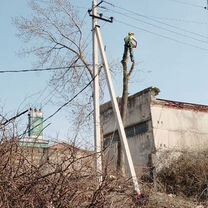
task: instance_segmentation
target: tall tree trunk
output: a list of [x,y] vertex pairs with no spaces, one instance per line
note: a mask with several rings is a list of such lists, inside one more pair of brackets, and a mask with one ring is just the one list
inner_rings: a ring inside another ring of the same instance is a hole
[[[123,65],[123,90],[120,105],[120,111],[122,119],[124,125],[125,127],[126,116],[128,100],[128,71],[126,62],[124,62]],[[118,153],[117,158],[117,170],[120,174],[124,176],[125,174],[125,156],[121,139],[119,138],[117,149]]]
[[[127,59],[124,63],[123,61],[123,89],[121,101],[120,106],[120,111],[122,119],[125,128],[126,117],[128,105],[128,94],[129,79],[132,72],[134,68],[134,62],[133,62],[129,71],[128,72]],[[117,149],[118,154],[117,157],[117,170],[121,175],[125,176],[125,154],[123,148],[122,142],[120,138],[119,139]]]

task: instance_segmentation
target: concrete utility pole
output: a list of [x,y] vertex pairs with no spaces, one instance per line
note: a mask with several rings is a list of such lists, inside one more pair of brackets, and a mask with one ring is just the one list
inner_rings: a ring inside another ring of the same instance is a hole
[[97,170],[99,183],[100,182],[102,181],[102,175],[98,173],[102,173],[101,147],[100,128],[100,122],[99,99],[99,86],[98,57],[97,44],[99,44],[100,51],[104,65],[107,81],[113,107],[114,114],[116,118],[118,126],[119,135],[122,140],[124,147],[130,171],[134,186],[134,188],[137,194],[138,198],[140,198],[141,194],[141,193],[137,179],[136,174],[131,155],[126,136],[121,116],[116,98],[111,76],[105,52],[103,43],[102,38],[98,24],[96,19],[100,19],[111,23],[113,22],[113,17],[108,18],[110,19],[103,18],[103,15],[97,13],[97,7],[104,1],[101,1],[98,5],[96,1],[97,0],[93,0],[92,9],[93,10],[88,10],[90,16],[92,16],[93,20],[92,26],[93,36],[93,72],[95,77],[94,84],[94,106],[95,114],[94,112],[95,122],[95,143],[97,155],[96,159]]
[[116,98],[116,97],[112,81],[111,75],[108,64],[101,35],[99,26],[96,26],[94,29],[96,33],[99,46],[100,50],[104,65],[108,86],[110,93],[112,103],[114,114],[116,118],[118,127],[119,135],[122,140],[124,147],[127,159],[129,165],[130,171],[134,186],[134,188],[139,198],[141,195],[141,191],[140,193],[139,185],[137,179],[135,170],[132,159],[129,147],[124,129],[124,128],[121,116]]
[[97,22],[97,18],[94,17],[97,16],[97,1],[95,0],[93,0],[92,5],[92,27],[93,51],[93,66],[94,86],[94,93],[93,97],[94,101],[94,139],[96,155],[96,164],[97,178],[99,183],[103,182],[102,181],[102,165],[101,148],[102,144],[101,142],[100,123],[100,104],[99,99],[100,95],[99,90],[99,80],[98,61],[98,47],[97,40],[94,28],[98,24]]

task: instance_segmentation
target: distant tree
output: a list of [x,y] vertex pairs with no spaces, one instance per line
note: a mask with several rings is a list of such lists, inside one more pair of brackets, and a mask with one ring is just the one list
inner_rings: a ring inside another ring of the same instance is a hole
[[[84,34],[83,24],[84,22],[80,20],[80,16],[78,12],[69,0],[57,0],[45,1],[41,3],[35,0],[31,0],[30,5],[32,12],[30,17],[16,17],[14,22],[18,29],[18,35],[27,43],[29,43],[31,47],[23,50],[23,54],[34,54],[37,58],[37,65],[41,67],[67,67],[69,68],[57,70],[52,76],[50,81],[53,91],[48,97],[49,101],[52,97],[61,98],[62,102],[66,102],[68,100],[77,92],[81,89],[93,78],[93,74],[88,55],[89,53],[86,49],[87,45],[86,38]],[[78,98],[70,105],[71,115],[74,119],[72,123],[78,125],[73,129],[81,128],[80,126],[85,118],[85,115],[92,111],[92,89],[89,88],[85,90],[84,98]]]
[[[31,16],[26,18],[22,17],[18,17],[15,19],[15,23],[19,31],[19,37],[23,38],[24,41],[31,44],[31,48],[22,50],[24,54],[32,54],[36,56],[38,61],[38,66],[57,67],[68,67],[68,69],[61,69],[55,72],[51,78],[50,83],[53,88],[54,92],[49,96],[50,98],[54,96],[62,99],[62,101],[67,101],[75,93],[89,82],[89,80],[93,78],[93,73],[90,65],[91,61],[88,60],[88,51],[86,51],[86,37],[84,36],[83,23],[80,19],[79,13],[73,6],[70,0],[53,0],[40,4],[35,0],[31,0],[30,6],[32,10]],[[88,89],[85,93],[85,99],[82,97],[75,100],[70,106],[70,117],[74,118],[73,122],[75,133],[75,137],[77,137],[78,130],[82,129],[87,114],[92,111],[92,89]],[[128,85],[130,76],[134,68],[134,63],[128,71],[127,63],[123,63],[123,92],[121,102],[121,113],[123,121],[125,124],[128,98]],[[124,157],[122,153],[121,141],[118,144],[118,153],[117,168],[119,171],[124,173],[124,167],[123,165]]]

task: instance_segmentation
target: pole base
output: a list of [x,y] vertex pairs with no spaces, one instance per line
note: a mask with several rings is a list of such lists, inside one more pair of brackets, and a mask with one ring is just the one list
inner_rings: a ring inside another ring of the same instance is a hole
[[148,196],[144,196],[144,194],[138,193],[136,193],[136,197],[137,203],[139,206],[143,206],[147,205],[149,201],[149,197]]

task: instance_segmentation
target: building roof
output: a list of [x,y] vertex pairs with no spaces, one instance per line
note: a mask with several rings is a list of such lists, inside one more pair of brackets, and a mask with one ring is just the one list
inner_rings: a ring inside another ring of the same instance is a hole
[[[181,109],[192,110],[203,112],[208,112],[208,105],[204,105],[193,103],[189,103],[180,101],[176,101],[164,99],[156,98],[160,91],[160,89],[156,87],[148,87],[143,90],[136,93],[130,96],[129,97],[129,102],[133,101],[136,98],[148,93],[152,95],[152,104],[155,105],[161,105],[165,107]],[[101,113],[105,112],[109,109],[112,109],[112,105],[110,100],[102,105],[101,106]],[[118,102],[120,98],[121,97],[117,97]]]
[[91,153],[92,152],[87,150],[81,149],[70,144],[64,143],[66,142],[60,142],[62,143],[57,143],[51,146],[50,145],[50,149],[54,150],[58,150],[59,151],[60,150],[61,151],[69,149],[74,149],[74,150],[83,152],[87,153]]
[[170,100],[162,99],[157,98],[153,103],[153,105],[161,105],[165,107],[172,108],[188,110],[191,110],[203,112],[208,112],[208,106],[206,105],[197,104],[193,103],[182,102],[178,101],[174,101]]

